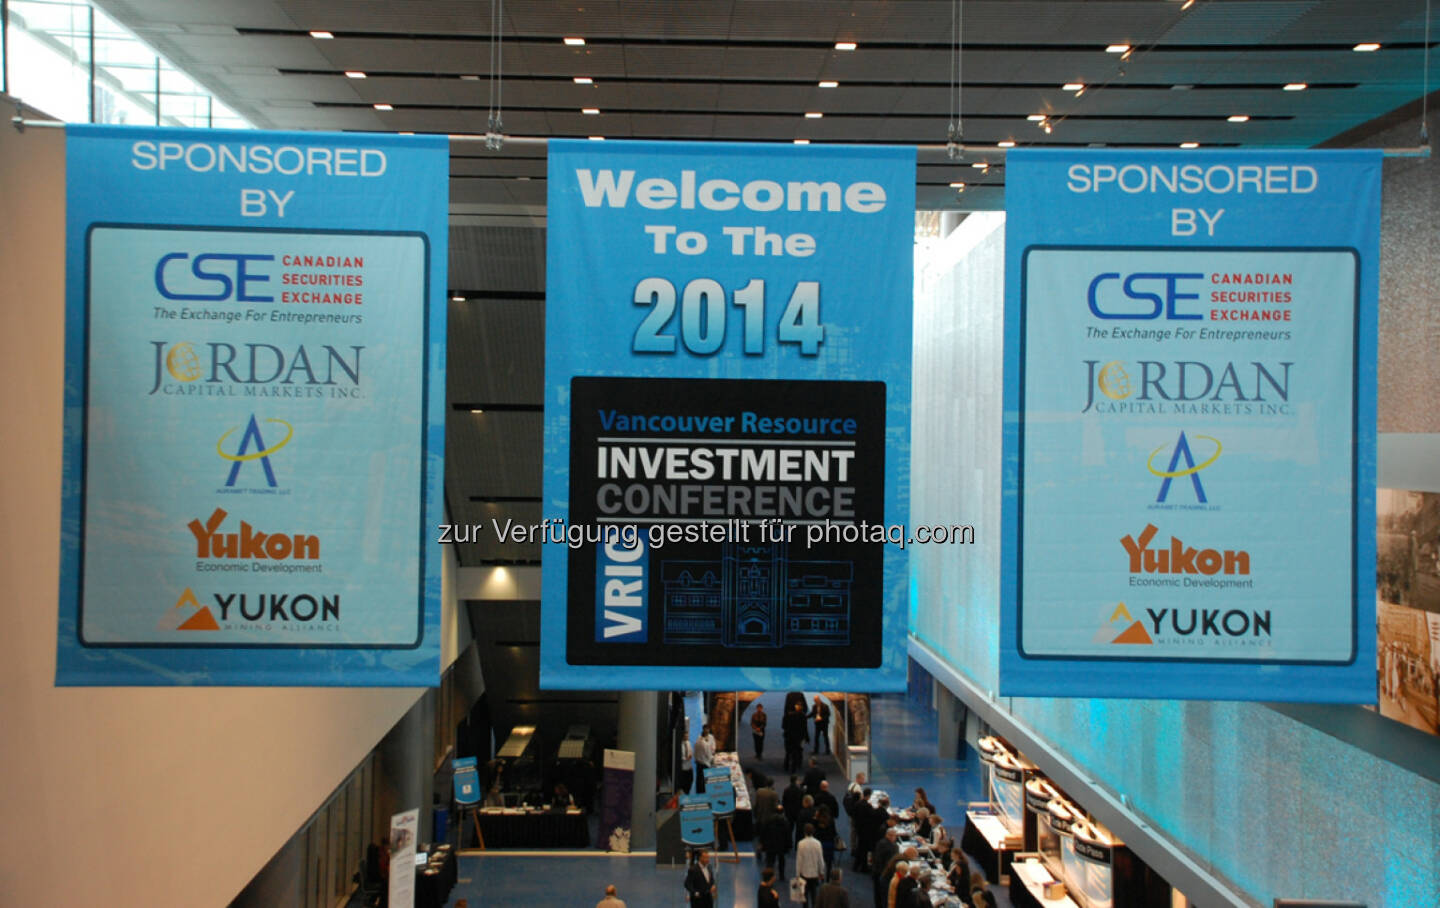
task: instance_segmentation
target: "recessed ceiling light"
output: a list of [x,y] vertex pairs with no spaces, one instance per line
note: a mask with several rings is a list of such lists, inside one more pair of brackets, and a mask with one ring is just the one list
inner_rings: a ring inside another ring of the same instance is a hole
[[477,75],[467,75],[469,74],[459,76],[460,79],[464,81],[479,81],[481,76]]
[[1123,54],[1127,53],[1131,50],[1131,46],[1127,44],[1112,44],[1107,46],[1105,50],[1107,53],[1118,54]]
[[603,136],[593,135],[588,137],[589,140],[594,141],[604,141],[605,137]]
[[586,85],[593,84],[593,79],[590,77],[584,77],[578,76],[573,78],[573,82],[576,84],[581,84]]
[[833,49],[840,51],[853,51],[857,49],[857,44],[854,42],[848,42],[842,41],[840,42],[836,42]]
[[1067,91],[1081,91],[1084,87],[1083,83],[1074,82],[1062,84],[1062,90]]
[[399,131],[398,134],[401,135],[415,135],[415,131]]
[[532,177],[526,176],[517,176],[515,179],[518,181],[530,181]]
[[1042,114],[1032,114],[1027,117],[1027,120],[1031,122],[1040,122],[1046,120],[1046,115]]
[[959,192],[963,192],[967,185],[963,182],[950,182],[950,187],[955,189]]
[[1369,42],[1356,44],[1352,49],[1357,52],[1372,52],[1380,49],[1382,45],[1378,43],[1370,43]]
[[483,414],[485,411],[479,408],[476,408],[469,411],[473,414]]
[[792,142],[797,145],[806,145],[810,144],[810,139],[796,139]]
[[984,171],[988,170],[989,166],[990,166],[988,162],[980,161],[972,163],[972,168]]
[[1284,85],[1283,90],[1288,91],[1302,91],[1308,89],[1308,83],[1297,82],[1295,83],[1288,83]]
[[1192,84],[1187,84],[1184,83],[1180,84],[1175,84],[1171,86],[1171,90],[1178,91],[1185,91],[1192,90],[1195,86]]
[[376,111],[389,111],[393,110],[393,105],[386,103],[377,103],[372,106]]
[[367,73],[360,71],[345,71],[345,77],[353,79],[363,79],[367,78]]
[[320,30],[311,30],[309,33],[312,38],[319,39],[333,39],[334,37],[332,32]]
[[804,114],[805,118],[812,119],[818,119],[823,117],[823,112],[815,112],[807,112]]
[[1178,146],[1183,149],[1193,149],[1199,147],[1199,142],[1183,142]]
[[1227,118],[1227,122],[1236,123],[1241,123],[1246,122],[1251,118],[1247,115],[1232,115]]
[[582,108],[581,113],[587,115],[598,115],[601,111],[597,108]]
[[1015,147],[1016,143],[1012,140],[1002,140],[997,143],[997,147],[1004,148],[1010,148]]
[[585,39],[582,37],[563,37],[563,43],[568,46],[581,46],[585,45]]
[[818,83],[818,87],[823,88],[835,88],[839,85],[838,81],[830,80],[823,80]]
[[[454,302],[464,302],[466,298],[460,294],[453,294],[450,299]],[[478,411],[471,411],[474,412],[480,412]]]

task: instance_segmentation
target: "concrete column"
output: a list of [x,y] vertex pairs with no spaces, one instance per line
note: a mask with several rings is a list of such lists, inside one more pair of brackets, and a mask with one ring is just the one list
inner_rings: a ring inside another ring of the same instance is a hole
[[377,747],[378,754],[377,769],[378,778],[376,823],[388,834],[391,815],[413,808],[420,809],[419,842],[430,841],[433,836],[432,798],[434,785],[434,714],[437,689],[427,691],[381,741]]
[[959,744],[964,733],[963,724],[967,711],[962,702],[944,686],[936,684],[937,726],[937,754],[943,759],[957,759],[961,753]]
[[655,806],[656,802],[659,705],[661,694],[653,691],[626,691],[620,693],[618,707],[618,749],[633,752],[635,756],[631,828],[631,851],[647,851],[655,848],[656,840]]

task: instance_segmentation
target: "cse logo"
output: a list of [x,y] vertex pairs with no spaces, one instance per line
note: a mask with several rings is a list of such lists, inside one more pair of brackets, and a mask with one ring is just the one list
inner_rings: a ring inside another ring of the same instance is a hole
[[271,282],[269,273],[252,271],[252,263],[273,261],[276,256],[265,254],[220,253],[203,253],[192,257],[187,252],[171,252],[160,258],[155,266],[154,279],[156,289],[164,299],[183,301],[219,301],[233,299],[239,302],[274,302],[273,295],[262,295],[251,289],[251,285]]
[[1123,276],[1117,272],[1107,272],[1096,275],[1089,284],[1087,298],[1089,309],[1097,318],[1109,320],[1153,320],[1163,316],[1168,320],[1203,320],[1203,314],[1177,311],[1176,302],[1199,299],[1199,294],[1182,291],[1182,282],[1205,278],[1202,273],[1140,272]]

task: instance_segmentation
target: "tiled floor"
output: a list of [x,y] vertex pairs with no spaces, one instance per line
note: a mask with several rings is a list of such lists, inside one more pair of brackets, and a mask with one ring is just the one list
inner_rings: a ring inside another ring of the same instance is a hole
[[[465,898],[469,908],[572,906],[590,908],[602,897],[605,885],[613,883],[630,908],[684,908],[683,866],[657,866],[653,856],[616,857],[605,854],[522,856],[498,852],[460,857],[459,881],[448,905]],[[899,695],[886,695],[872,699],[872,786],[890,791],[893,801],[909,804],[916,786],[923,788],[957,834],[963,822],[963,804],[980,797],[978,767],[960,761],[938,758],[934,714]],[[740,864],[716,863],[720,908],[753,908],[759,879],[758,865],[742,843]],[[771,718],[762,765],[782,788],[786,779],[780,770],[783,754],[778,726],[784,694],[772,693],[763,700]],[[840,862],[855,908],[867,908],[873,903],[868,875],[850,874],[848,857]],[[821,764],[829,773],[833,793],[840,798],[847,783],[831,757],[821,755]],[[748,727],[741,737],[741,759],[748,767],[754,759]],[[991,887],[1002,908],[1010,906],[1000,887]],[[841,832],[850,840],[847,818],[841,817]]]

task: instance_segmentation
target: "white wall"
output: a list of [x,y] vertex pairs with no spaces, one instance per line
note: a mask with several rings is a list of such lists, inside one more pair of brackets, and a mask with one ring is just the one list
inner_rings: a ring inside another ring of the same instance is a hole
[[55,688],[63,372],[64,138],[60,131],[31,129],[19,135],[7,124],[0,128],[0,438],[5,442],[0,474],[0,851],[0,905],[225,906],[418,698],[416,689],[293,689]]

